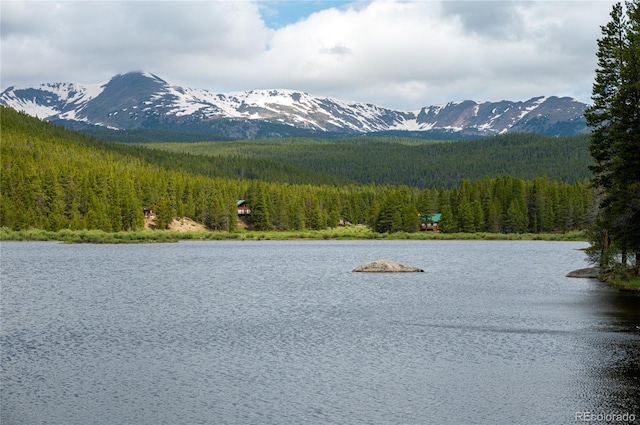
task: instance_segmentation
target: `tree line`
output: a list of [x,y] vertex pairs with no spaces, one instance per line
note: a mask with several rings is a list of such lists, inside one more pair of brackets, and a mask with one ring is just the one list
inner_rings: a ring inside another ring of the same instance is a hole
[[463,180],[458,187],[451,189],[428,189],[413,191],[406,187],[383,190],[377,200],[372,224],[377,232],[414,231],[419,224],[415,219],[416,215],[431,215],[437,213],[441,214],[440,230],[444,232],[483,232],[516,233],[564,232],[572,230],[580,230],[592,222],[596,212],[594,196],[588,181],[569,184],[540,177],[527,181],[512,176],[502,176],[475,181]]
[[[342,222],[368,225],[380,232],[414,232],[420,230],[420,214],[442,213],[442,231],[451,232],[560,232],[584,228],[593,219],[595,204],[594,193],[587,182],[568,183],[543,177],[526,180],[511,176],[487,177],[477,180],[466,179],[454,188],[418,188],[405,185],[356,184],[339,180],[323,184],[293,183],[244,177],[229,178],[216,171],[216,162],[199,155],[186,156],[196,164],[183,166],[200,171],[191,173],[180,167],[164,167],[162,163],[182,163],[185,155],[162,152],[162,160],[150,160],[146,149],[103,142],[27,116],[3,107],[0,111],[2,138],[1,148],[2,176],[0,183],[0,225],[16,230],[38,228],[47,230],[74,229],[99,229],[107,231],[135,230],[144,226],[144,209],[155,209],[157,225],[164,227],[175,217],[188,217],[214,230],[234,231],[237,223],[236,200],[245,199],[251,209],[251,225],[257,229],[297,230],[335,227]],[[198,160],[206,162],[206,166],[197,165]]]
[[630,271],[637,276],[640,259],[640,1],[632,0],[623,5],[619,2],[613,6],[609,23],[602,27],[602,36],[598,41],[597,59],[598,63],[592,94],[593,105],[587,109],[585,116],[592,132],[589,150],[595,162],[591,167],[594,186],[598,189],[601,199],[599,213],[595,224],[591,229],[592,257],[605,271],[618,269],[617,274],[624,276]]
[[588,167],[592,162],[588,151],[589,135],[556,138],[534,134],[519,134],[515,133],[473,140],[455,141],[433,141],[392,137],[363,137],[327,140],[296,138],[263,141],[209,142],[198,143],[146,144],[147,147],[207,156],[217,160],[236,161],[266,161],[317,173],[317,177],[328,175],[355,183],[385,185],[402,185],[421,188],[439,187],[450,188],[456,187],[464,179],[479,180],[486,176],[493,177],[508,175],[528,180],[545,175],[551,179],[568,182],[581,181],[591,176]]

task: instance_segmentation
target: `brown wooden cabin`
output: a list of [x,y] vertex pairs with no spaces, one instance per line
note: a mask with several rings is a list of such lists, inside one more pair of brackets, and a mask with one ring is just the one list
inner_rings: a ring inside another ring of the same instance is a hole
[[441,215],[439,212],[438,214],[426,215],[428,214],[420,215],[421,221],[421,229],[425,231],[430,231],[439,232],[439,226],[441,219]]
[[237,212],[238,216],[246,216],[250,215],[251,211],[247,204],[245,200],[237,200]]

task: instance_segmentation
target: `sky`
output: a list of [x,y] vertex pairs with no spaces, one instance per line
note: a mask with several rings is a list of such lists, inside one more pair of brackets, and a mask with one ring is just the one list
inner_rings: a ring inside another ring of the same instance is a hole
[[288,89],[350,101],[360,101],[400,110],[415,110],[427,106],[468,99],[479,101],[526,100],[535,96],[570,96],[589,104],[596,65],[597,39],[601,37],[601,26],[607,24],[614,1],[521,1],[388,0],[356,1],[321,0],[149,1],[29,1],[3,0],[0,4],[0,91],[12,86],[36,85],[41,83],[70,82],[87,84],[104,83],[115,75],[132,71],[148,71],[174,84],[221,93],[259,89]]

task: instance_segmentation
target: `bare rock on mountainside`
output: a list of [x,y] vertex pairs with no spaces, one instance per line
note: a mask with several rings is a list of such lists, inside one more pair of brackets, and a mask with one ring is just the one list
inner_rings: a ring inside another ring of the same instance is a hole
[[149,72],[130,72],[112,77],[108,82],[87,85],[79,83],[45,83],[31,86],[9,87],[0,94],[0,104],[78,130],[105,128],[125,130],[138,129],[159,129],[190,133],[199,133],[217,137],[247,139],[285,137],[314,137],[333,134],[354,135],[381,132],[425,132],[450,138],[452,134],[478,136],[488,136],[510,132],[528,132],[554,136],[570,136],[588,133],[584,112],[588,105],[569,97],[539,96],[523,101],[510,101],[490,102],[469,100],[449,102],[445,105],[424,106],[419,110],[397,110],[362,102],[353,102],[291,90],[267,89],[228,93],[216,93],[173,84]]
[[387,260],[379,260],[364,264],[363,264],[353,269],[353,272],[425,272],[422,269],[415,267],[399,264],[399,263]]

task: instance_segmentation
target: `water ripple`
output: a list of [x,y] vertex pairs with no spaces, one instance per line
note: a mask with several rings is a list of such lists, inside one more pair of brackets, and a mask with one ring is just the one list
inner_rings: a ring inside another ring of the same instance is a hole
[[[638,298],[621,297],[595,282],[565,279],[566,270],[582,267],[583,253],[574,250],[580,243],[371,241],[253,242],[248,241],[131,246],[79,246],[44,243],[3,243],[0,351],[2,361],[0,419],[1,423],[77,424],[348,423],[572,423],[576,410],[638,411],[640,343]],[[426,269],[426,273],[406,275],[368,275],[349,272],[356,265],[375,258],[390,258]]]

